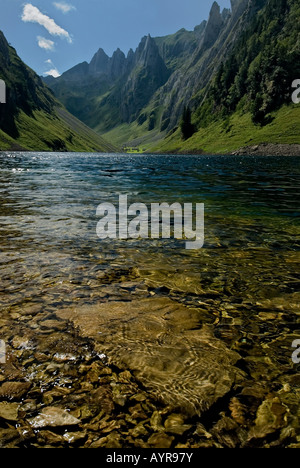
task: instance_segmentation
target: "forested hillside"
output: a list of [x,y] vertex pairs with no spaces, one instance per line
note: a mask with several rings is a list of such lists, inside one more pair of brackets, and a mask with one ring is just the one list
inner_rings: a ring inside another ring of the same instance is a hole
[[[297,0],[270,0],[265,7],[254,19],[249,27],[241,36],[227,61],[220,66],[205,101],[205,105],[199,108],[197,114],[199,123],[212,119],[232,114],[238,107],[251,111],[253,123],[265,124],[269,123],[268,114],[273,111],[279,109],[282,105],[291,103],[291,84],[300,74],[300,45],[299,41],[300,35],[300,6]],[[260,4],[265,3],[261,0]]]

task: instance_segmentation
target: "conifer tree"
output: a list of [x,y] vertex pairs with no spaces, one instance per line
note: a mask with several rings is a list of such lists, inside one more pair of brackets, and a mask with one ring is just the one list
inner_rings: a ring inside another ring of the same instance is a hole
[[182,139],[185,140],[189,139],[195,132],[195,128],[191,120],[192,114],[190,109],[189,106],[185,106],[183,112],[182,116],[181,125]]

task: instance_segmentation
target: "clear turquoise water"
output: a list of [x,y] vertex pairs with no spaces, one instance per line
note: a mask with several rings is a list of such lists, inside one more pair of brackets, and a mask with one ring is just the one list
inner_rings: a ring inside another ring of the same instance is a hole
[[[267,355],[279,366],[283,363],[294,370],[291,360],[291,342],[299,336],[299,248],[300,244],[299,201],[300,171],[298,158],[217,156],[110,155],[27,153],[5,153],[0,155],[0,246],[0,270],[1,278],[0,301],[2,316],[36,307],[47,312],[74,305],[78,306],[108,301],[130,300],[134,297],[166,296],[190,306],[205,307],[204,321],[215,324],[215,335],[225,341],[227,345],[237,349],[248,343],[252,354]],[[205,247],[198,251],[186,251],[182,240],[99,240],[96,234],[96,207],[105,201],[117,204],[119,194],[127,194],[130,203],[175,202],[205,203]],[[143,284],[146,288],[136,288],[135,284]]]

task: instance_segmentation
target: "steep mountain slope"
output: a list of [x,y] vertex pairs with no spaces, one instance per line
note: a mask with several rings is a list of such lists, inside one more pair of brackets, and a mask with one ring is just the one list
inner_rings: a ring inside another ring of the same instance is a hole
[[90,63],[85,62],[76,66],[57,79],[45,78],[44,80],[53,90],[57,98],[61,100],[70,112],[94,129],[101,133],[107,131],[124,122],[130,123],[136,119],[144,106],[148,104],[153,95],[169,78],[170,73],[164,61],[160,55],[156,43],[153,38],[145,36],[141,41],[136,51],[130,50],[126,58],[119,48],[110,59],[101,48],[97,52]]
[[[259,141],[263,138],[272,139],[272,132],[260,132],[257,126],[282,125],[281,118],[268,117],[268,113],[278,111],[282,105],[291,103],[289,94],[291,77],[297,78],[299,59],[299,23],[300,15],[296,0],[231,0],[231,9],[221,10],[217,2],[213,3],[208,21],[204,21],[192,31],[181,30],[172,35],[156,38],[144,37],[135,52],[130,50],[127,57],[118,49],[110,59],[101,48],[90,63],[80,64],[56,79],[46,79],[56,96],[64,103],[68,110],[110,141],[124,147],[137,147],[141,150],[177,150],[190,148],[191,140],[181,141],[180,122],[185,108],[189,107],[192,112],[193,127],[195,131],[193,151],[210,150],[213,146],[203,147],[201,132],[214,122],[221,119],[227,134],[218,136],[227,140],[226,145],[216,145],[220,148],[236,148],[238,143],[245,144],[249,138],[249,125]],[[227,138],[230,132],[234,132],[236,119],[229,125],[227,120],[237,111],[250,114],[244,134],[231,145]],[[289,141],[297,140],[297,134],[289,134]]]
[[300,106],[292,103],[292,82],[300,76],[300,50],[299,46],[300,28],[300,8],[297,0],[271,0],[264,2],[251,1],[248,5],[261,7],[236,41],[226,61],[222,62],[212,80],[194,98],[194,122],[197,132],[189,141],[182,141],[179,129],[167,138],[162,145],[165,152],[178,150],[186,152],[196,151],[227,152],[242,146],[251,146],[263,143],[300,143]]
[[[300,15],[299,3],[294,0],[269,0],[265,6],[243,32],[234,47],[227,61],[221,64],[214,80],[210,87],[206,101],[206,107],[209,113],[213,114],[214,108],[218,113],[229,114],[236,110],[240,103],[245,108],[251,110],[254,123],[264,124],[268,123],[267,114],[272,111],[280,108],[283,104],[291,102],[291,84],[300,74],[300,56],[299,39],[300,27],[299,23]],[[198,112],[200,118],[205,115],[204,108]],[[212,104],[210,110],[208,103]]]
[[257,12],[257,3],[250,0],[232,0],[232,10],[225,9],[221,12],[218,4],[214,1],[208,21],[204,21],[192,31],[181,30],[172,35],[158,38],[144,37],[135,52],[130,50],[127,57],[118,49],[110,59],[101,48],[89,64],[85,62],[76,66],[57,79],[49,78],[45,80],[70,112],[100,133],[105,133],[122,124],[131,124],[135,121],[147,131],[155,130],[161,132],[169,131],[178,124],[185,104],[191,100],[193,96],[209,82],[222,60],[226,59],[236,39],[252,16]]
[[94,132],[67,112],[35,73],[21,61],[16,52],[7,42],[2,32],[0,30],[0,78],[6,83],[6,104],[0,104],[0,150],[23,149],[29,150],[78,151],[112,151],[116,149]]
[[232,2],[232,9],[229,13],[227,9],[221,13],[219,5],[214,1],[208,21],[199,39],[198,45],[192,56],[185,61],[184,65],[174,72],[166,84],[160,91],[156,99],[164,110],[161,119],[161,130],[170,130],[177,125],[185,105],[189,104],[193,106],[192,98],[209,83],[219,66],[228,56],[237,39],[250,20],[257,12],[257,2],[249,0],[236,0]]

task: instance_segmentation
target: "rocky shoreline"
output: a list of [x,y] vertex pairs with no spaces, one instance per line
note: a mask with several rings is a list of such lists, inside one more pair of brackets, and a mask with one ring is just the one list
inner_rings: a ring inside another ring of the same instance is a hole
[[[230,155],[270,156],[300,156],[300,144],[283,144],[263,143],[256,145],[248,146],[240,148],[236,150],[225,154]],[[211,155],[202,149],[198,150],[194,150],[184,151],[177,150],[175,154],[184,155]],[[8,151],[11,152],[32,152],[22,148],[22,147],[18,145],[13,145],[10,150],[0,150],[0,154]],[[175,152],[168,153],[170,152],[160,153],[162,152],[153,152],[152,154],[164,154],[171,155]]]
[[251,146],[243,147],[229,154],[232,155],[245,155],[268,156],[300,156],[300,144],[282,144],[262,143],[264,144],[255,145]]
[[[255,145],[242,147],[236,150],[224,153],[220,153],[220,156],[230,156],[234,155],[243,156],[295,156],[300,156],[300,144],[284,144],[264,143]],[[182,151],[179,147],[178,149],[171,152],[167,152],[163,153],[159,152],[154,152],[154,154],[165,154],[170,155],[174,154],[187,156],[190,155],[212,155],[212,152],[208,152],[201,148],[192,150],[186,150]]]

